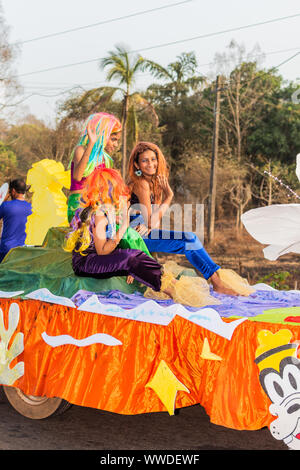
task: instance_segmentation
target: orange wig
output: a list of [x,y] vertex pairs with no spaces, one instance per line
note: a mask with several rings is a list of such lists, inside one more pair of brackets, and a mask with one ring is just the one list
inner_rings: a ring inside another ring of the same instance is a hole
[[90,228],[93,216],[96,212],[99,205],[108,206],[113,206],[116,211],[119,210],[122,199],[128,200],[130,192],[123,180],[119,171],[113,169],[107,168],[103,165],[96,168],[90,176],[86,178],[82,194],[81,208],[76,211],[71,223],[72,231],[67,235],[64,246],[64,250],[69,252],[76,251],[85,256],[85,251],[89,246],[91,242],[91,232]]
[[90,176],[86,179],[82,193],[82,207],[90,207],[95,210],[99,204],[104,204],[112,205],[118,209],[121,197],[125,197],[128,199],[130,192],[118,170],[106,168],[97,167]]

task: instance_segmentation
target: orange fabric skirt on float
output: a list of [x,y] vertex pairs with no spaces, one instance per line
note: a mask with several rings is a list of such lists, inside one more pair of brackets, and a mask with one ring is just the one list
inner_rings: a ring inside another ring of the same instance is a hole
[[[22,352],[13,358],[7,367],[11,370],[19,363],[23,363],[23,374],[9,385],[20,388],[24,393],[37,396],[60,397],[76,405],[85,406],[122,414],[134,414],[169,411],[164,400],[164,391],[172,389],[174,409],[198,404],[204,407],[212,423],[239,430],[256,430],[269,425],[273,418],[269,411],[270,401],[259,383],[259,370],[255,362],[255,352],[258,346],[257,337],[259,330],[266,329],[274,333],[284,327],[280,324],[273,324],[244,320],[234,331],[230,340],[178,316],[165,326],[83,311],[70,307],[33,300],[0,299],[0,314],[3,318],[2,331],[7,332],[12,324],[12,311],[19,311],[19,317],[6,348],[9,352],[19,332],[24,335]],[[300,339],[300,325],[287,325],[295,341]],[[213,356],[203,354],[203,346],[206,341]],[[5,360],[0,361],[0,383],[5,384],[2,380]],[[0,350],[0,358],[5,358]],[[233,321],[227,318],[225,322]]]

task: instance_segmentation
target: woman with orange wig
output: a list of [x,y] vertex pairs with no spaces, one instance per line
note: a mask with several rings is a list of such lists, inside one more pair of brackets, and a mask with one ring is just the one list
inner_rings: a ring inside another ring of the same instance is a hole
[[203,275],[206,280],[210,280],[215,291],[225,294],[234,295],[249,295],[251,291],[245,284],[244,280],[232,271],[222,269],[212,260],[195,234],[191,232],[182,232],[159,229],[162,217],[170,205],[173,198],[173,192],[169,184],[167,166],[164,156],[158,146],[149,142],[139,142],[131,152],[129,163],[129,180],[128,184],[131,190],[131,206],[134,210],[131,219],[131,227],[135,226],[137,231],[142,235],[149,252],[159,252],[179,254],[184,254],[191,264]]
[[[72,265],[75,274],[79,276],[95,277],[100,279],[115,276],[127,276],[127,282],[131,283],[134,279],[144,284],[155,291],[160,291],[161,287],[162,267],[150,254],[144,244],[143,240],[134,230],[129,228],[128,205],[129,191],[120,174],[117,170],[104,168],[96,168],[86,180],[82,192],[82,208],[76,211],[71,224],[72,230],[67,237],[64,250],[72,252]],[[135,236],[127,244],[125,235],[129,231],[135,232]]]

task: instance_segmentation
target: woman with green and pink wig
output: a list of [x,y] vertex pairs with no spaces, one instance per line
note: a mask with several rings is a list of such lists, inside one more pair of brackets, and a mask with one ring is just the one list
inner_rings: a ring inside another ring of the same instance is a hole
[[86,179],[97,167],[108,168],[113,168],[113,160],[110,155],[117,149],[121,133],[122,126],[118,118],[108,113],[101,112],[90,115],[87,119],[83,127],[82,133],[76,146],[73,150],[70,158],[71,180],[70,192],[68,200],[68,220],[70,223],[76,211],[80,205],[81,195],[84,183]]

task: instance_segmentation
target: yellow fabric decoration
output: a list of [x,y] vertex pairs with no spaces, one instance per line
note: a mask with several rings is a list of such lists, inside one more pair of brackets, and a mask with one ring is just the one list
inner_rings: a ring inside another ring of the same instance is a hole
[[178,277],[182,272],[185,268],[174,261],[172,260],[168,260],[163,265],[165,271],[174,275],[174,277]]
[[184,391],[190,393],[189,391],[176,377],[165,362],[162,359],[152,379],[145,386],[154,390],[166,408],[170,415],[174,415],[177,391]]
[[243,296],[247,296],[256,291],[255,290],[255,289],[249,285],[248,281],[240,276],[235,272],[233,270],[227,269],[218,269],[217,273],[220,279],[226,287],[231,289],[233,290],[238,294]]
[[297,350],[298,344],[294,343],[290,343],[292,335],[291,331],[286,329],[282,329],[277,332],[273,334],[273,333],[267,330],[262,330],[258,333],[257,337],[259,342],[259,346],[256,350],[255,357],[256,357],[255,361],[258,365],[260,371],[266,368],[271,368],[275,369],[279,372],[280,361],[286,357],[292,356],[293,357],[297,357]]
[[29,184],[33,193],[32,200],[32,214],[28,217],[26,227],[26,237],[25,244],[30,245],[41,245],[50,227],[69,226],[67,215],[67,198],[63,193],[62,188],[70,188],[70,171],[65,171],[62,163],[54,160],[44,159],[33,164],[27,175],[27,184]]
[[161,288],[160,292],[152,290],[149,286],[144,293],[144,297],[159,300],[163,300],[170,299],[170,296],[163,291],[168,288],[172,285],[172,284],[174,280],[174,277],[172,273],[168,272],[164,272],[161,278]]
[[222,359],[221,357],[211,352],[209,343],[206,337],[204,340],[201,356],[199,356],[203,359],[214,360],[221,361]]
[[[144,297],[159,300],[170,299],[169,295],[165,293],[165,289],[171,289],[172,297],[175,303],[177,303],[194,307],[203,307],[209,305],[218,305],[222,302],[210,295],[209,285],[205,279],[198,277],[182,275],[179,280],[174,279],[177,273],[183,269],[175,263],[172,266],[169,262],[163,265],[164,271],[162,276],[161,289],[159,293],[148,287],[144,293]],[[167,270],[171,268],[171,271]]]
[[173,299],[175,303],[177,303],[194,307],[199,307],[199,308],[210,305],[216,305],[221,304],[221,301],[217,299],[210,295],[209,285],[205,279],[198,277],[185,276],[181,276],[179,280],[175,283],[174,290]]

